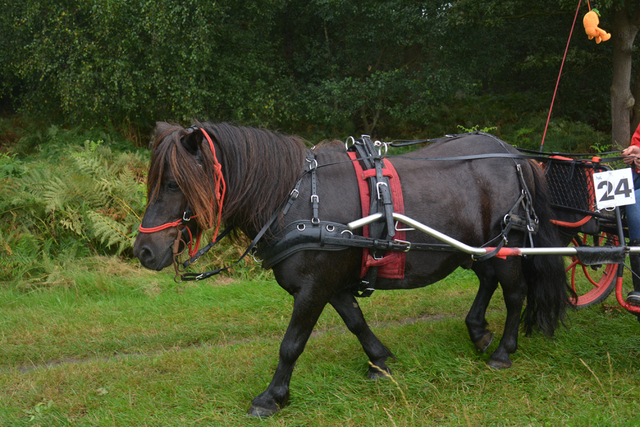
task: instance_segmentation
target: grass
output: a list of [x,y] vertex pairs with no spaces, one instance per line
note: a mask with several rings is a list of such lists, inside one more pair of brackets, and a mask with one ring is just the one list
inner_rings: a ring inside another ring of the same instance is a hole
[[[554,340],[537,335],[520,339],[519,351],[512,357],[514,367],[504,371],[491,371],[486,364],[489,354],[477,354],[469,340],[463,320],[477,289],[474,275],[461,270],[439,283],[420,290],[375,292],[371,298],[359,300],[364,312],[377,335],[396,355],[390,380],[366,381],[367,360],[357,340],[347,330],[331,308],[326,309],[296,367],[291,383],[291,404],[271,419],[259,420],[244,415],[252,398],[266,388],[276,366],[279,343],[288,323],[292,300],[267,273],[258,280],[235,280],[227,277],[196,283],[174,283],[172,271],[154,273],[112,258],[95,258],[68,268],[55,284],[38,289],[14,284],[0,287],[0,426],[370,426],[477,425],[531,426],[636,425],[640,420],[636,410],[640,397],[640,324],[630,315],[619,309],[612,296],[603,304],[569,313],[568,329],[561,329]],[[503,302],[499,291],[488,310],[488,318],[498,339],[504,318]]]

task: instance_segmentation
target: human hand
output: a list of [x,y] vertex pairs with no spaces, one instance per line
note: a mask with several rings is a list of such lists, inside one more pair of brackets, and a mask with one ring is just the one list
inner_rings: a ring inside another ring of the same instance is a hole
[[624,158],[623,160],[625,164],[630,165],[640,166],[640,147],[635,145],[631,145],[623,150],[621,154]]

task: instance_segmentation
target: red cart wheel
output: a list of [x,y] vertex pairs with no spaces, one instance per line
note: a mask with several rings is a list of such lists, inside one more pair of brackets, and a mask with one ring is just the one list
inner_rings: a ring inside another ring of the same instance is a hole
[[[584,265],[579,261],[577,257],[565,257],[567,277],[570,285],[577,295],[576,308],[586,307],[603,302],[611,293],[615,287],[618,264],[605,264],[597,266]],[[571,245],[576,246],[590,246],[594,247],[601,246],[620,245],[619,239],[617,236],[605,233],[594,235],[580,233],[574,237]]]

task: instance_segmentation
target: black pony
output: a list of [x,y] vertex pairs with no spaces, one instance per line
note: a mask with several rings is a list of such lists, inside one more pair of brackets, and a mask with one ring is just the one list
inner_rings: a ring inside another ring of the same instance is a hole
[[[221,124],[198,123],[190,129],[159,122],[148,180],[149,203],[133,251],[145,267],[159,271],[173,263],[175,251],[181,250],[183,236],[196,235],[203,229],[217,228],[220,223],[234,227],[253,239],[276,216],[267,239],[260,240],[259,250],[272,243],[279,230],[304,220],[310,228],[349,223],[362,217],[358,183],[344,144],[329,143],[313,148],[313,160],[301,139],[275,134],[265,130]],[[517,158],[515,149],[491,135],[475,133],[446,138],[406,155],[389,158],[401,181],[405,215],[466,244],[478,247],[502,239],[505,215],[513,212],[526,181],[540,225],[533,242],[537,246],[559,246],[555,230],[548,220],[547,190],[541,170],[535,163]],[[289,384],[294,366],[327,302],[331,304],[358,339],[372,364],[385,371],[390,371],[385,362],[392,354],[369,329],[352,291],[361,282],[362,248],[346,247],[330,250],[311,245],[301,251],[295,251],[272,266],[276,280],[294,299],[293,314],[279,350],[279,362],[273,379],[265,391],[253,399],[249,414],[268,417],[288,403]],[[552,335],[570,302],[562,260],[559,256],[493,257],[480,261],[461,251],[420,251],[408,250],[402,279],[377,278],[375,289],[410,289],[426,286],[444,278],[460,266],[474,270],[485,288],[493,290],[500,284],[503,290],[507,313],[503,335],[488,364],[497,369],[511,366],[510,354],[516,351],[519,326],[522,317],[526,333],[537,325],[545,334]],[[486,349],[491,339],[484,317],[485,301],[479,297],[466,320],[471,339],[480,350]],[[406,239],[414,245],[434,243],[435,239],[419,231],[406,231]],[[507,234],[508,246],[523,247],[527,233],[513,230]],[[448,158],[465,155],[468,159],[429,161],[423,159]],[[375,379],[381,373],[372,366],[367,375]],[[183,217],[196,219],[188,222],[182,221]],[[297,198],[290,198],[293,188]]]

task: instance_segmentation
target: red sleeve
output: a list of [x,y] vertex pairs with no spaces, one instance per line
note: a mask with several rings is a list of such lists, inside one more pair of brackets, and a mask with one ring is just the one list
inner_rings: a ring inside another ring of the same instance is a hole
[[630,145],[640,146],[640,125],[639,125],[634,134],[631,141]]

